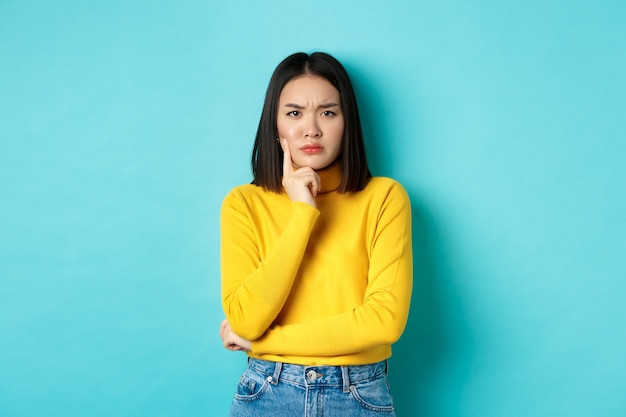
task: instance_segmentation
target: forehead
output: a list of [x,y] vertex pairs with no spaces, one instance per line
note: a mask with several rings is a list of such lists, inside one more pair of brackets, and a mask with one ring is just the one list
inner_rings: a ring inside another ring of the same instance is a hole
[[308,75],[304,75],[292,79],[286,84],[281,92],[280,97],[280,102],[287,101],[302,100],[327,101],[331,100],[339,103],[340,95],[338,91],[329,81],[322,77]]

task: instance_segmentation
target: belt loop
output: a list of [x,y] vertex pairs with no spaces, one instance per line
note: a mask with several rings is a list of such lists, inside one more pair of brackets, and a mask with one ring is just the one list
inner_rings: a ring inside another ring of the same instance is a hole
[[343,392],[345,393],[349,393],[350,391],[350,382],[349,371],[348,366],[341,366],[342,377],[343,385]]
[[283,363],[281,362],[276,362],[274,372],[272,376],[272,381],[271,381],[274,385],[278,384],[279,380],[279,377],[282,369]]

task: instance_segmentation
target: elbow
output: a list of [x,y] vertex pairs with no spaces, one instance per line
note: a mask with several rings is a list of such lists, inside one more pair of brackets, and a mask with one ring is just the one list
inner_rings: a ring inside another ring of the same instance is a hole
[[393,339],[391,343],[394,343],[398,341],[401,337],[404,332],[406,326],[406,322],[403,322],[402,324],[397,327],[395,332],[393,336]]
[[382,309],[379,313],[377,322],[379,327],[378,331],[379,337],[378,342],[382,344],[389,345],[396,343],[402,335],[406,327],[408,316],[407,312],[403,311],[399,311],[392,309]]
[[265,332],[268,326],[253,317],[250,311],[246,311],[233,303],[224,303],[224,310],[226,318],[232,329],[236,334],[246,340],[253,341],[262,336]]
[[234,332],[239,336],[249,341],[253,341],[261,337],[265,331],[265,329],[261,329],[260,327],[254,326],[249,323],[245,321],[237,321],[234,323],[229,322]]
[[397,342],[403,334],[405,326],[404,323],[390,323],[389,325],[384,327],[384,331],[381,332],[382,338],[381,343],[387,345],[391,345]]

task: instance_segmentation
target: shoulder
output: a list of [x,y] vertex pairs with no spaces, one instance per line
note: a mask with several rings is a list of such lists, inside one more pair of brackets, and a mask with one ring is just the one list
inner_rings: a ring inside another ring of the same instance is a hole
[[226,196],[225,198],[252,196],[264,192],[263,188],[252,184],[243,184],[234,187]]
[[365,188],[361,191],[363,199],[376,206],[382,207],[397,207],[398,210],[410,209],[410,200],[408,194],[402,184],[396,180],[388,177],[371,177]]
[[376,194],[384,194],[386,195],[391,193],[396,194],[407,195],[406,191],[402,184],[396,180],[388,177],[371,177],[368,183],[363,191]]
[[272,204],[272,202],[277,202],[284,198],[283,195],[264,189],[263,187],[252,184],[245,184],[234,187],[224,198],[222,204],[223,207],[234,206],[253,206],[262,202],[265,204]]
[[402,188],[402,185],[396,180],[392,178],[379,176],[373,176],[375,177],[371,177],[366,187],[393,187],[397,186],[401,188]]
[[[245,185],[240,185],[233,188],[227,193],[222,202],[222,207],[226,207],[236,205],[240,205],[261,190],[261,187],[258,187],[252,184],[243,184]],[[259,190],[256,189],[259,188]]]

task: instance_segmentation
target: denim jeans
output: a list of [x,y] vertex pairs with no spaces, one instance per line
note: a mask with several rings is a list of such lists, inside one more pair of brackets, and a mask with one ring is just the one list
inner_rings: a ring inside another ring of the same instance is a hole
[[387,360],[369,365],[347,366],[305,366],[266,361],[250,358],[246,369],[239,381],[229,417],[313,417],[317,416],[332,417],[371,417],[376,416],[395,417],[392,398],[387,380]]

